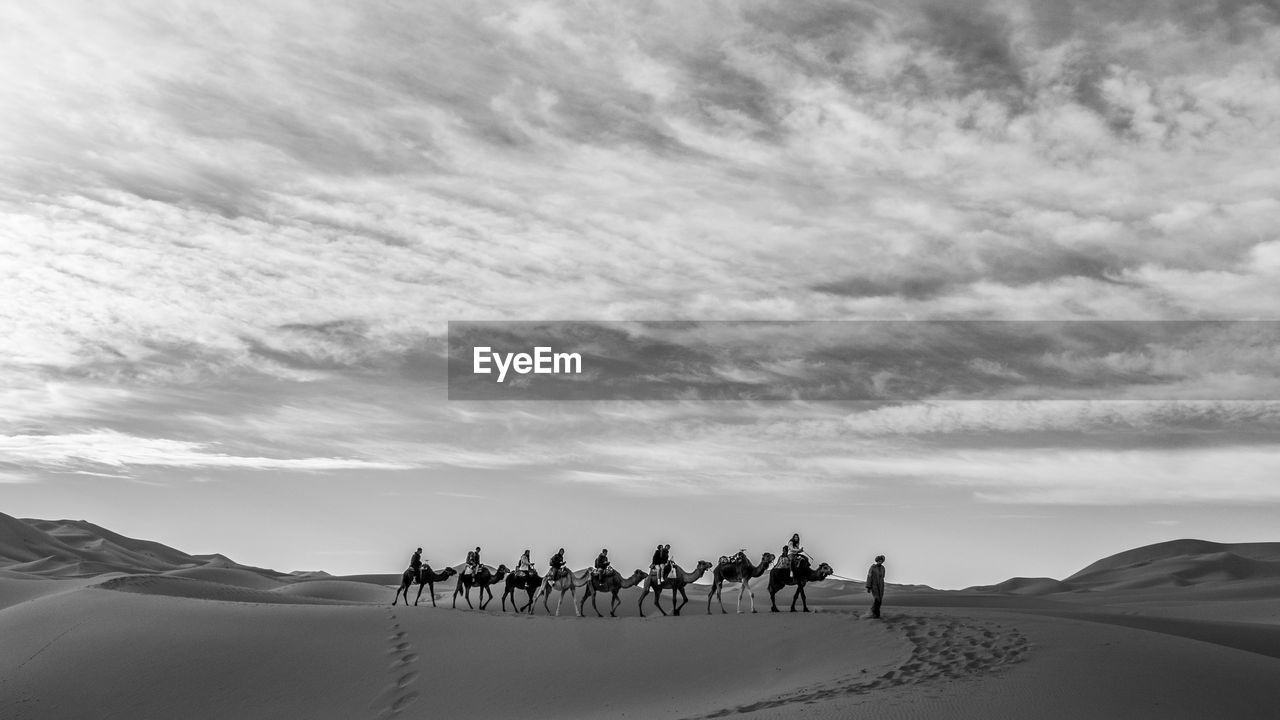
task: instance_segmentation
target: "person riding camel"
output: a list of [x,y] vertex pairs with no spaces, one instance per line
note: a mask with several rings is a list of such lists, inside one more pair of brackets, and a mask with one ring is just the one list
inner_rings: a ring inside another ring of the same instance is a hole
[[595,561],[594,570],[593,574],[598,578],[603,576],[611,571],[611,565],[608,556],[608,550],[603,548]]
[[423,564],[421,557],[423,550],[420,546],[413,554],[409,563],[409,569],[412,570],[415,581],[420,582],[421,575],[421,571]]
[[789,546],[785,545],[781,548],[781,552],[776,564],[776,569],[780,569],[789,570],[791,566],[791,559],[789,553]]
[[548,576],[548,580],[554,581],[560,577],[561,573],[565,566],[564,553],[564,548],[560,548],[557,553],[552,556],[549,561],[550,570]]
[[530,550],[526,549],[517,562],[514,574],[521,577],[533,574],[533,565],[530,559]]
[[665,581],[671,573],[672,563],[670,552],[670,543],[662,546],[657,554],[658,560],[658,564],[660,568],[660,580]]
[[474,551],[468,552],[466,562],[466,566],[464,569],[464,574],[468,574],[474,577],[478,572],[481,560],[480,559],[481,548],[477,546]]
[[796,570],[811,563],[811,559],[805,551],[801,543],[799,534],[795,533],[791,538],[786,548],[790,557],[790,566],[794,574]]

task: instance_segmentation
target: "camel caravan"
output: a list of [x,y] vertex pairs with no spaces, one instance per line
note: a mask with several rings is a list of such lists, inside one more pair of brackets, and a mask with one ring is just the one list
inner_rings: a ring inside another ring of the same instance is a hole
[[[477,589],[479,609],[485,609],[493,597],[492,586],[502,583],[501,608],[506,613],[508,598],[513,612],[533,614],[540,598],[547,615],[559,615],[565,595],[569,595],[577,616],[582,617],[588,599],[597,616],[604,617],[596,601],[601,594],[609,597],[609,615],[613,618],[621,602],[619,592],[639,585],[643,590],[637,603],[640,616],[645,616],[645,603],[652,592],[654,606],[665,616],[661,598],[666,591],[671,591],[671,615],[679,615],[689,600],[686,588],[711,572],[711,584],[707,599],[707,613],[711,615],[713,598],[718,604],[722,614],[727,613],[721,596],[725,584],[739,585],[736,612],[743,613],[743,596],[749,599],[750,612],[756,613],[752,581],[767,574],[771,611],[777,613],[776,594],[788,586],[796,586],[790,609],[794,613],[798,599],[804,612],[808,612],[805,584],[824,580],[835,572],[826,562],[813,567],[810,557],[805,553],[796,534],[778,556],[766,552],[754,563],[743,549],[730,556],[721,556],[716,564],[701,559],[692,570],[685,570],[670,559],[670,545],[657,545],[649,571],[638,569],[625,577],[609,563],[607,548],[601,551],[593,567],[574,571],[565,566],[563,548],[550,558],[547,575],[537,573],[526,549],[513,570],[501,564],[495,570],[481,563],[479,546],[469,553],[461,571],[448,567],[438,573],[421,560],[422,549],[418,547],[402,577],[393,605],[403,596],[407,606],[409,589],[416,583],[419,589],[413,605],[417,605],[425,587],[435,608],[434,584],[458,575],[452,599],[454,609],[461,594],[468,608],[475,609],[469,594]],[[549,604],[552,594],[558,595],[554,612]]]

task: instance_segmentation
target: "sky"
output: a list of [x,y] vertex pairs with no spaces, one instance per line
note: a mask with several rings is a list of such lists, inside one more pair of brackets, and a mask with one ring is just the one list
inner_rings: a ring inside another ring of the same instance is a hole
[[[85,519],[124,534],[285,570],[398,572],[419,544],[434,564],[456,564],[477,544],[489,563],[511,563],[526,546],[542,561],[560,546],[579,568],[607,546],[619,567],[645,567],[653,544],[667,541],[683,565],[736,551],[777,552],[793,531],[841,576],[861,577],[874,554],[888,555],[889,581],[957,588],[1020,576],[1065,576],[1114,551],[1186,536],[1227,542],[1278,540],[1280,410],[1276,340],[1239,330],[1197,340],[1030,358],[1082,379],[1083,392],[955,399],[942,391],[878,402],[448,400],[446,325],[451,321],[1231,321],[1280,319],[1280,7],[1273,0],[1020,2],[420,3],[54,2],[0,7],[0,381],[0,511],[22,517]],[[725,344],[782,342],[747,325],[727,324]],[[996,346],[974,367],[993,378],[1016,372]],[[705,348],[720,338],[679,333],[670,341]]]

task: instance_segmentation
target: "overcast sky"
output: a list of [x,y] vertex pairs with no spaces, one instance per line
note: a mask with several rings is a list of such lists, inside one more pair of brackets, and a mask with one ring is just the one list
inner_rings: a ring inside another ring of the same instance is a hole
[[0,435],[0,512],[29,517],[86,519],[122,533],[290,571],[398,572],[418,544],[435,564],[459,562],[478,543],[495,565],[530,547],[540,562],[561,545],[577,567],[608,546],[620,567],[642,567],[658,541],[688,565],[739,549],[776,552],[793,531],[841,574],[858,578],[876,553],[889,555],[890,580],[955,588],[1020,575],[1065,576],[1103,555],[1172,537],[1274,541],[1280,474],[1277,344],[1237,333],[1174,352],[1097,355],[1072,373],[1177,374],[1182,392],[953,403],[940,397],[888,404],[702,402],[468,403],[445,400],[444,327],[448,320],[1280,320],[1280,11],[1272,0],[867,3],[17,3],[0,8]]

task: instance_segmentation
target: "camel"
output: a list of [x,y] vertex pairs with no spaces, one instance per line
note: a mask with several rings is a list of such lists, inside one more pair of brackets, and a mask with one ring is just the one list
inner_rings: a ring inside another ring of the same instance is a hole
[[[644,618],[643,603],[651,589],[655,594],[655,605],[663,615],[668,614],[661,607],[660,600],[662,590],[670,589],[672,593],[673,615],[678,616],[682,607],[689,601],[684,587],[700,579],[706,571],[712,568],[712,563],[700,559],[694,572],[686,573],[678,565],[674,565],[671,576],[662,581],[658,581],[656,572],[646,577],[644,591],[639,600],[639,607],[640,615]],[[676,592],[682,596],[683,602],[676,604]]]
[[[504,565],[500,565],[494,573],[486,566],[482,565],[475,574],[460,574],[453,595],[453,607],[456,608],[456,599],[459,594],[463,594],[469,608],[474,609],[469,598],[469,594],[472,587],[478,587],[480,592],[479,599],[480,609],[485,609],[488,602],[492,600],[492,593],[490,586],[499,582],[511,571]],[[488,600],[484,599],[487,592]]]
[[[435,573],[427,564],[421,568],[420,574],[416,579],[419,585],[419,590],[413,605],[418,605],[424,584],[429,588],[433,607],[437,607],[434,593],[434,582],[440,582],[446,580],[456,573],[455,569],[447,566],[441,573]],[[393,607],[397,602],[402,592],[408,605],[407,591],[415,581],[414,573],[411,568],[405,571],[402,577],[401,585],[393,602]]]
[[582,598],[579,602],[578,616],[583,615],[583,610],[586,601],[589,597],[598,616],[603,617],[596,604],[596,595],[606,592],[612,593],[610,617],[616,617],[615,612],[621,601],[618,596],[620,590],[636,586],[647,578],[647,574],[642,570],[638,569],[631,575],[624,579],[616,569],[611,569],[608,573],[598,576],[592,576],[588,578]]
[[798,597],[802,602],[804,612],[810,612],[804,590],[805,585],[809,582],[822,581],[834,573],[833,569],[825,562],[820,564],[816,570],[811,569],[807,559],[801,557],[798,566],[791,568],[775,568],[770,571],[768,589],[771,600],[771,612],[778,612],[775,599],[776,592],[789,585],[797,585],[797,589],[791,604],[791,612],[795,612],[795,602]]
[[727,582],[741,584],[736,611],[741,614],[741,600],[744,594],[749,594],[752,614],[757,612],[754,606],[754,591],[750,589],[750,581],[763,575],[775,559],[774,554],[765,552],[762,557],[760,565],[754,566],[742,554],[729,558],[723,558],[713,571],[713,579],[707,602],[707,612],[711,615],[711,601],[713,596],[719,601],[722,614],[726,614],[721,597],[722,585]]
[[534,604],[539,596],[544,600],[544,609],[551,614],[548,604],[550,592],[556,591],[560,593],[556,610],[554,614],[558,617],[565,592],[569,592],[571,596],[571,602],[578,616],[581,616],[581,610],[574,601],[576,594],[576,588],[581,587],[587,583],[590,571],[586,569],[576,572],[570,571],[566,568],[562,574],[553,580],[551,573],[544,578],[536,596],[529,606],[529,615],[534,613]]
[[[503,612],[505,612],[507,596],[511,597],[514,612],[523,612],[528,608],[532,607],[535,593],[542,584],[543,578],[532,570],[527,575],[514,572],[507,575],[505,579],[505,588],[501,599]],[[516,589],[521,589],[527,591],[528,601],[525,606],[518,607],[513,595]]]

